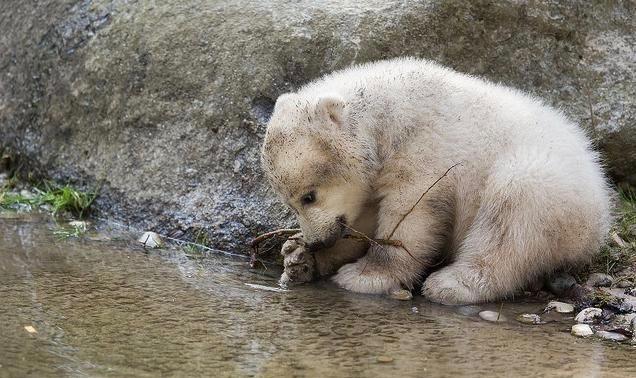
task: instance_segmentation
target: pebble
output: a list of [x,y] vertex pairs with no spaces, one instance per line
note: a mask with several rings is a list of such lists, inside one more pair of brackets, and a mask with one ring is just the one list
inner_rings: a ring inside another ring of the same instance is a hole
[[632,282],[628,281],[630,280],[621,279],[621,280],[617,282],[616,286],[619,288],[629,288],[633,286]]
[[37,331],[33,326],[29,325],[25,326],[24,325],[24,329],[29,333],[37,333]]
[[377,358],[377,362],[382,363],[390,363],[394,361],[394,358],[389,356],[378,356]]
[[604,331],[599,331],[595,334],[599,337],[606,340],[619,341],[624,341],[628,340],[628,337],[622,334],[614,332]]
[[535,314],[522,314],[518,316],[517,316],[516,320],[522,323],[527,324],[544,324],[539,315]]
[[550,291],[555,295],[560,296],[565,294],[577,283],[574,277],[566,273],[562,273],[557,275],[550,278],[547,282],[547,286]]
[[574,306],[570,304],[562,302],[556,301],[550,301],[546,307],[546,311],[550,311],[550,310],[554,309],[559,313],[573,313],[574,311]]
[[26,189],[22,189],[19,194],[26,199],[34,199],[35,197],[35,195],[28,190]]
[[585,337],[593,335],[593,331],[589,325],[585,324],[576,324],[572,326],[571,331],[572,334],[579,337]]
[[608,287],[612,285],[614,281],[613,277],[607,274],[601,273],[594,273],[589,276],[587,282],[585,283],[589,286],[596,287]]
[[69,226],[82,230],[86,230],[88,226],[88,222],[84,221],[71,221],[67,224],[69,224]]
[[581,311],[576,315],[575,320],[578,323],[593,323],[595,319],[602,317],[602,313],[603,313],[602,309],[598,308],[590,307],[591,308],[586,308]]
[[498,312],[486,310],[484,311],[479,312],[479,317],[484,320],[492,322],[501,322],[506,321],[506,317]]
[[163,246],[163,241],[160,235],[154,232],[153,232],[148,231],[143,233],[143,235],[137,240],[141,243],[147,248],[159,248]]
[[394,299],[399,300],[407,301],[412,299],[413,297],[412,293],[408,290],[404,289],[394,291],[390,294],[390,298]]

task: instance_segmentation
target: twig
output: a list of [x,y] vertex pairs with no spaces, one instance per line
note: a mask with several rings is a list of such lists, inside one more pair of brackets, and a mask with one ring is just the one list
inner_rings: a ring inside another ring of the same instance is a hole
[[250,243],[252,248],[257,248],[261,243],[270,238],[279,236],[294,235],[301,232],[301,229],[280,229],[262,234],[253,239]]
[[[356,234],[348,234],[343,236],[344,239],[349,239],[359,241],[367,241],[381,245],[389,245],[397,247],[403,247],[402,242],[398,240],[378,239],[374,239],[359,231],[358,231],[347,225],[343,224],[343,226],[354,232]],[[287,236],[290,240],[289,236],[292,236],[301,232],[301,229],[280,229],[262,234],[255,238],[250,242],[250,246],[254,249],[258,248],[260,244],[269,239],[275,237],[282,237]]]
[[428,192],[452,170],[452,169],[461,164],[462,163],[456,163],[447,169],[442,176],[441,176],[426,189],[415,203],[402,217],[397,223],[387,238],[387,239],[391,239],[399,226],[404,220],[415,208],[421,201]]

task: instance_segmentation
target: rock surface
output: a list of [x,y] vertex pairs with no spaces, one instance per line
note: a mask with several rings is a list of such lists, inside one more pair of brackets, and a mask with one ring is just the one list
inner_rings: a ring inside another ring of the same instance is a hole
[[569,292],[577,283],[574,277],[569,274],[565,273],[560,273],[549,278],[546,282],[547,288],[554,294],[558,296],[562,296]]
[[597,141],[615,178],[636,183],[636,123],[636,108],[634,11],[628,2],[599,2],[582,7],[575,1],[422,1],[372,0],[336,2],[290,1],[236,1],[168,0],[157,2],[118,0],[9,0],[0,3],[0,149],[9,148],[23,164],[45,176],[93,189],[103,180],[102,194],[96,204],[104,215],[175,237],[194,237],[203,231],[215,248],[248,251],[245,241],[259,232],[290,225],[294,220],[269,190],[259,170],[259,144],[276,97],[326,73],[355,63],[406,55],[425,57],[462,71],[527,90],[554,104],[589,131]]
[[617,341],[625,341],[629,339],[628,337],[622,334],[614,332],[604,331],[597,331],[596,336],[606,340]]
[[614,281],[613,277],[607,274],[601,273],[594,273],[589,276],[587,281],[586,282],[587,285],[593,287],[608,287],[612,285]]

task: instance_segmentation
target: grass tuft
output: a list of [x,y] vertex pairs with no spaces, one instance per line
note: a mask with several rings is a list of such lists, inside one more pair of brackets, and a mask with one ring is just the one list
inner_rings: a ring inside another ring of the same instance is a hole
[[602,247],[600,252],[597,258],[591,266],[592,272],[603,272],[611,275],[615,275],[620,272],[636,265],[636,191],[631,188],[618,188],[619,196],[620,200],[616,222],[611,232],[615,233],[625,243],[622,247],[611,241],[610,243]]
[[50,206],[52,212],[55,215],[62,212],[67,212],[80,218],[86,215],[98,194],[98,190],[88,193],[77,190],[68,185],[62,186],[57,186],[46,183],[43,189],[33,188],[34,193],[25,194],[13,192],[9,192],[10,188],[5,185],[0,192],[0,208],[9,209],[14,209],[21,206],[26,206],[30,208],[38,208],[46,205]]

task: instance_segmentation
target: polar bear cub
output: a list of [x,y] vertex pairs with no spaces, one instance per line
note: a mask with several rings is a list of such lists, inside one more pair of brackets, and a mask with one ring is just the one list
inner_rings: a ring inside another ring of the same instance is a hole
[[[308,281],[318,276],[336,274],[331,278],[343,288],[360,293],[389,293],[402,288],[412,289],[422,283],[422,294],[432,301],[447,304],[477,303],[507,297],[552,270],[586,261],[599,249],[611,224],[611,193],[596,153],[582,130],[556,110],[521,92],[456,72],[429,61],[414,59],[395,59],[356,66],[327,75],[292,93],[281,95],[268,124],[262,151],[263,168],[273,188],[297,215],[304,242],[290,241],[283,248],[286,269],[282,281]],[[377,239],[399,240],[404,247],[341,239],[343,235],[358,231]],[[447,174],[416,203],[428,188],[452,166]]]

